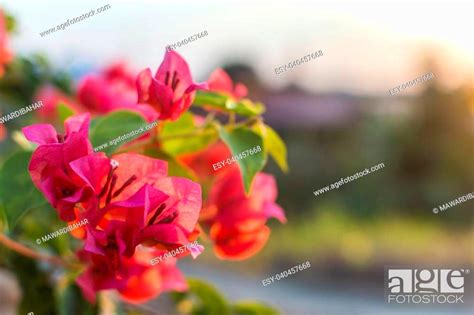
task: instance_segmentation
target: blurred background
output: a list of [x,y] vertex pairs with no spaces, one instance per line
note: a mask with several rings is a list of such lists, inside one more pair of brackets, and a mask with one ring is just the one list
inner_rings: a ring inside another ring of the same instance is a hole
[[[184,273],[211,280],[230,299],[258,299],[277,306],[286,314],[473,314],[473,282],[467,283],[465,304],[461,306],[428,306],[420,308],[389,305],[384,302],[384,266],[449,268],[474,266],[474,199],[435,214],[432,209],[474,191],[474,110],[473,5],[471,1],[334,2],[298,1],[144,1],[0,1],[0,5],[18,20],[17,34],[11,40],[14,54],[49,60],[51,69],[65,71],[59,75],[75,81],[86,73],[97,71],[117,60],[124,60],[136,71],[149,66],[155,71],[165,52],[164,47],[206,30],[210,34],[176,50],[188,60],[194,76],[201,82],[218,66],[224,67],[234,80],[248,85],[251,98],[266,103],[265,121],[281,134],[288,147],[290,174],[284,174],[272,163],[266,170],[276,175],[279,189],[279,204],[287,211],[287,225],[271,224],[272,236],[261,254],[243,262],[217,261],[209,249],[198,260],[182,264]],[[41,38],[39,33],[105,4],[111,4],[110,10]],[[385,168],[318,196],[312,192],[383,162]],[[311,261],[311,268],[266,287],[262,287],[261,280],[306,261]],[[277,75],[274,69],[321,49],[323,56]],[[393,97],[388,90],[430,72],[434,74],[434,79],[410,87]],[[14,104],[2,98],[1,113],[8,113],[27,104]],[[0,163],[13,145],[9,138],[0,143]],[[28,116],[10,122],[7,128],[14,130],[28,124]],[[159,314],[159,299],[145,307],[150,314]]]

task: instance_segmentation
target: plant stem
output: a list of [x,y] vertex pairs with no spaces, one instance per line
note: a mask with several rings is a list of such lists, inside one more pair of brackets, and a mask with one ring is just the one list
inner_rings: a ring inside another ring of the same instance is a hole
[[236,116],[234,112],[230,112],[232,113],[229,113],[229,120],[228,122],[230,126],[231,124],[231,126],[235,124],[236,118]]
[[32,258],[38,260],[46,261],[52,264],[64,267],[70,267],[70,264],[64,261],[58,257],[46,255],[35,251],[29,248],[24,245],[12,240],[2,233],[0,233],[0,243],[6,247],[24,256]]
[[192,132],[177,134],[167,136],[163,137],[158,137],[158,140],[161,141],[166,141],[170,140],[177,139],[187,138],[199,135],[206,135],[211,134],[215,132],[216,131],[212,129],[206,130],[202,129],[198,129],[198,130]]
[[116,154],[133,151],[134,150],[138,148],[142,148],[146,145],[153,143],[153,136],[151,139],[147,139],[139,141],[137,141],[134,143],[130,145],[126,146],[124,146],[118,150],[117,151],[117,152],[113,154]]
[[215,115],[216,117],[216,112],[214,111],[212,111],[208,113],[205,119],[204,126],[208,126],[214,119]]
[[[170,140],[187,138],[199,135],[208,135],[212,134],[217,131],[213,129],[199,129],[194,131],[185,133],[169,135],[169,136],[162,137],[158,136],[158,141],[163,142],[161,141],[166,141]],[[252,117],[246,120],[239,123],[235,123],[235,115],[234,118],[229,117],[230,119],[229,126],[233,129],[244,126],[250,126],[256,122],[261,118]]]

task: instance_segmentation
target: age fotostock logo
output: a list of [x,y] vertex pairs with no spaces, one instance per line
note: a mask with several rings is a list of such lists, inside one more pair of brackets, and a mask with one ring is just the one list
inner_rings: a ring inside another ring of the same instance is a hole
[[388,268],[386,271],[386,295],[388,303],[403,304],[427,304],[431,303],[444,304],[446,303],[451,304],[463,303],[465,278],[470,273],[470,269],[416,269],[394,268]]

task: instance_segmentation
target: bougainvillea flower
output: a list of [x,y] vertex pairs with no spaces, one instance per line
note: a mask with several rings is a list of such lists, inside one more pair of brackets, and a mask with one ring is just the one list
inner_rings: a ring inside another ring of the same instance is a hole
[[117,108],[132,106],[136,104],[136,95],[135,91],[129,89],[119,83],[113,85],[103,78],[92,75],[85,76],[79,84],[78,91],[78,99],[85,108],[93,113],[97,113],[101,114],[109,112]]
[[[97,200],[95,209],[88,208],[87,213],[90,222],[87,226],[85,246],[78,254],[81,260],[88,265],[87,270],[76,280],[88,301],[94,301],[96,291],[108,289],[117,289],[124,300],[139,303],[152,298],[167,290],[185,290],[187,286],[172,257],[157,265],[151,264],[151,259],[167,252],[170,248],[189,243],[190,237],[197,237],[194,233],[201,206],[201,193],[199,185],[183,178],[167,177],[167,162],[132,153],[125,153],[114,156],[110,159],[96,154],[90,154],[69,163],[72,170],[92,191]],[[107,162],[98,171],[95,166],[100,164],[103,159]]]
[[[100,220],[97,224],[103,227],[110,220],[122,220],[134,225],[141,229],[137,239],[137,244],[141,243],[162,248],[171,249],[187,244],[193,238],[201,207],[201,190],[200,185],[186,178],[172,177],[167,177],[167,164],[163,161],[132,153],[125,153],[111,157],[117,166],[111,173],[111,177],[116,179],[106,182],[114,183],[114,187],[120,187],[105,202],[101,202],[104,214],[99,214]],[[94,217],[91,222],[95,222]]]
[[204,223],[210,226],[210,237],[215,241],[215,254],[222,259],[231,259],[238,260],[248,258],[262,249],[268,238],[270,231],[266,224],[267,219],[273,217],[284,223],[286,222],[284,211],[275,203],[277,196],[277,189],[275,180],[270,174],[258,173],[255,177],[248,196],[245,195],[243,181],[237,168],[218,178],[210,193],[206,206]]
[[[121,165],[126,165],[127,167],[117,167],[117,176],[123,180],[135,175],[138,179],[130,187],[129,191],[135,191],[144,184],[149,184],[154,188],[168,195],[165,206],[158,215],[154,220],[160,220],[169,215],[173,216],[172,222],[179,224],[186,232],[191,233],[194,229],[198,219],[201,206],[201,190],[200,185],[186,178],[172,177],[167,177],[167,162],[136,154],[128,153],[113,156],[113,159]],[[124,191],[124,197],[130,194]],[[122,182],[118,179],[117,186]]]
[[139,243],[145,243],[152,246],[156,246],[170,250],[184,245],[193,240],[197,222],[201,208],[201,186],[185,178],[171,177],[161,178],[161,179],[154,183],[154,187],[170,196],[163,204],[149,212],[146,220],[146,225],[141,232],[139,238]]
[[153,78],[152,71],[148,68],[140,72],[137,78],[138,100],[139,104],[149,104],[160,114],[159,119],[164,120],[168,119],[175,120],[185,111],[190,107],[194,99],[195,91],[199,89],[207,89],[207,83],[198,84],[193,82],[187,62],[175,51],[167,51],[164,59]]
[[94,154],[85,156],[69,163],[72,172],[95,198],[95,204],[91,201],[85,206],[89,222],[85,250],[99,254],[107,255],[108,241],[120,238],[118,254],[132,256],[135,248],[139,243],[164,249],[173,249],[188,243],[196,238],[196,226],[201,208],[201,194],[200,185],[184,178],[172,177],[167,177],[167,164],[163,161],[132,153],[125,153],[114,156],[110,160],[103,155]]
[[218,68],[211,74],[208,82],[209,84],[209,90],[214,92],[223,93],[234,98],[234,99],[239,100],[244,97],[247,96],[248,92],[247,87],[241,83],[234,84],[230,77],[222,68]]
[[[89,114],[85,114],[71,117],[65,121],[65,135],[58,134],[52,125],[46,124],[38,124],[29,126],[22,129],[25,136],[29,141],[39,144],[38,148],[34,152],[30,161],[29,168],[30,175],[34,184],[45,196],[52,206],[58,210],[61,219],[65,221],[71,221],[75,219],[74,205],[78,202],[83,201],[89,197],[92,191],[86,188],[87,184],[77,176],[71,167],[70,162],[87,155],[92,154],[92,147],[88,139]],[[101,165],[96,165],[98,170],[103,168],[104,160]]]
[[[77,255],[82,262],[87,265],[87,269],[76,279],[76,282],[81,289],[85,298],[91,303],[95,303],[96,295],[96,291],[111,289],[121,289],[126,287],[128,279],[133,276],[143,273],[148,268],[145,266],[137,264],[133,264],[133,258],[128,258],[124,256],[118,256],[120,263],[112,264],[108,257],[103,255],[93,253],[82,250],[77,253]],[[120,265],[119,270],[115,267]]]
[[117,289],[124,300],[133,303],[140,303],[151,299],[166,291],[184,291],[188,288],[184,277],[176,266],[176,259],[172,257],[162,263],[155,265],[150,265],[150,260],[154,257],[163,254],[165,251],[149,251],[143,248],[138,248],[133,257],[118,256],[119,262],[113,263],[105,256],[85,251],[79,251],[78,255],[81,261],[87,265],[87,268],[76,280],[86,299],[94,304],[97,291],[109,289]]
[[108,222],[105,230],[94,229],[90,228],[87,229],[87,237],[84,249],[86,251],[108,257],[108,260],[114,269],[119,269],[120,257],[124,256],[129,257],[134,255],[136,244],[135,240],[137,233],[138,227],[124,221],[112,220]]
[[88,111],[95,114],[103,114],[122,109],[126,109],[138,112],[143,115],[148,122],[155,121],[158,117],[158,113],[150,106],[146,104],[137,104],[137,92],[135,87],[130,84],[131,75],[127,73],[123,66],[115,66],[105,70],[105,72],[98,75],[89,75],[84,77],[79,84],[77,96],[82,105]]
[[68,106],[76,113],[82,112],[81,108],[74,99],[66,95],[56,88],[50,85],[45,86],[41,87],[35,95],[34,100],[41,100],[43,104],[36,112],[41,119],[48,121],[54,121],[58,116],[57,107],[61,102]]
[[[135,248],[140,242],[140,232],[146,225],[146,217],[148,212],[152,211],[168,199],[167,195],[149,185],[144,185],[136,194],[124,201],[115,202],[109,203],[111,194],[107,193],[107,198],[105,206],[89,215],[91,223],[88,227],[86,244],[84,249],[99,254],[112,256],[116,254],[123,255],[130,257],[134,254]],[[109,251],[110,246],[116,249],[114,254]],[[121,190],[115,190],[116,193]]]
[[112,82],[117,81],[131,89],[136,91],[135,80],[135,76],[128,70],[125,62],[116,62],[104,69],[103,73],[103,77],[107,80]]
[[[166,253],[170,248],[189,243],[190,239],[196,237],[195,231],[201,205],[201,193],[199,185],[183,178],[167,177],[167,166],[166,162],[132,153],[119,154],[109,159],[102,153],[89,154],[69,162],[63,175],[74,183],[81,182],[83,191],[88,191],[89,200],[82,203],[93,205],[81,213],[77,213],[77,207],[72,210],[77,216],[84,215],[88,217],[89,223],[86,227],[84,248],[77,255],[87,268],[76,280],[84,295],[90,302],[94,302],[97,290],[117,289],[124,300],[136,303],[143,302],[169,290],[182,291],[188,288],[184,278],[175,265],[176,258],[170,257],[158,265],[151,264],[152,258]],[[24,131],[28,138],[40,144],[40,148],[58,144],[54,137],[55,129],[46,125],[40,125]],[[67,123],[63,144],[71,140],[77,130],[83,129],[76,119]],[[45,164],[49,165],[52,161],[46,160]],[[80,198],[73,202],[82,202]],[[60,182],[58,186],[65,185]]]
[[6,20],[3,10],[0,9],[0,77],[2,77],[5,71],[4,66],[9,63],[13,60],[13,55],[8,46],[8,38]]

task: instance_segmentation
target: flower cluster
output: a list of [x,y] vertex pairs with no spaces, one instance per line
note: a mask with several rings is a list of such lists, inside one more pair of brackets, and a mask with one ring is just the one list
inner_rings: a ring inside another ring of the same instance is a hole
[[[65,120],[65,134],[59,134],[50,124],[37,124],[23,128],[23,132],[27,139],[39,145],[32,155],[29,167],[29,171],[34,184],[58,212],[60,219],[73,224],[79,220],[87,219],[89,224],[85,226],[81,237],[85,245],[78,253],[78,257],[88,268],[78,277],[77,281],[87,299],[94,301],[96,291],[107,289],[117,289],[124,299],[134,302],[140,302],[153,297],[166,290],[186,290],[186,282],[175,264],[177,259],[169,259],[162,264],[152,266],[149,262],[151,258],[189,243],[197,238],[196,225],[201,207],[201,186],[187,178],[167,177],[167,162],[132,153],[119,154],[109,158],[102,153],[93,153],[88,137],[89,114],[82,114]],[[204,249],[200,247],[193,255],[197,255]]]
[[[276,181],[272,175],[261,172],[256,174],[249,192],[245,192],[243,180],[237,164],[231,164],[211,179],[212,186],[200,216],[200,222],[204,228],[208,229],[209,235],[214,244],[214,252],[218,258],[232,260],[244,260],[258,253],[265,246],[270,234],[270,228],[266,225],[268,218],[275,218],[282,223],[287,222],[283,209],[275,202],[278,195]],[[214,165],[229,158],[232,154],[224,143],[219,142],[200,152],[181,156],[180,160],[194,171],[202,182],[206,181],[213,172]],[[220,93],[228,96],[235,100],[239,100],[247,95],[248,91],[246,86],[240,83],[234,84],[228,74],[222,69],[218,68],[209,77],[209,89],[214,92]]]
[[[204,89],[237,102],[247,95],[247,88],[239,83],[235,85],[223,69],[214,70],[207,83],[195,83],[185,60],[176,51],[168,51],[154,76],[149,68],[141,71],[135,81],[123,64],[115,64],[98,75],[88,75],[80,80],[76,96],[68,96],[49,86],[42,87],[36,96],[44,102],[40,115],[47,120],[56,121],[58,103],[65,103],[75,114],[64,121],[64,134],[59,134],[52,125],[46,123],[33,125],[23,128],[23,133],[28,140],[39,145],[33,153],[29,166],[29,171],[34,184],[58,213],[59,218],[71,225],[85,219],[90,223],[70,232],[84,243],[76,256],[87,268],[76,280],[88,301],[94,301],[97,291],[115,288],[126,301],[143,302],[165,291],[172,290],[182,291],[188,288],[183,276],[176,266],[176,260],[189,254],[195,258],[204,250],[198,243],[189,250],[183,250],[205,232],[214,245],[214,252],[219,258],[239,260],[248,258],[262,249],[271,234],[266,220],[273,217],[282,222],[286,222],[284,211],[276,204],[277,192],[275,179],[270,174],[256,173],[249,191],[245,192],[243,180],[237,164],[231,165],[217,175],[212,170],[213,164],[230,156],[230,150],[221,142],[217,142],[196,153],[175,156],[175,160],[195,173],[200,184],[186,178],[168,176],[167,162],[129,151],[108,157],[103,152],[94,152],[89,137],[90,115],[103,115],[119,109],[127,109],[139,113],[148,121],[159,121],[155,131],[159,135],[164,123],[174,124],[189,108],[195,99],[197,89]],[[154,133],[147,143],[147,149],[160,151],[162,144]],[[201,184],[206,188],[206,199],[202,201]],[[156,264],[156,257],[167,257]]]
[[[210,237],[214,243],[214,252],[220,259],[239,260],[246,259],[258,253],[266,243],[270,234],[270,230],[266,224],[267,220],[272,217],[283,223],[287,222],[283,209],[276,203],[277,193],[276,181],[272,175],[261,172],[257,173],[248,194],[245,193],[243,179],[236,164],[232,164],[220,172],[212,182],[212,187],[200,215],[200,221],[204,227],[208,228]],[[195,171],[203,182],[208,175],[213,173],[212,167],[215,163],[228,157],[231,153],[223,143],[220,142],[197,154],[185,155],[180,159]]]
[[114,64],[97,75],[86,75],[79,83],[76,97],[67,96],[55,88],[48,86],[42,87],[36,95],[36,99],[41,99],[46,105],[39,114],[43,119],[50,120],[57,116],[57,105],[64,102],[77,113],[88,112],[92,114],[105,114],[117,110],[131,110],[140,114],[149,122],[157,120],[175,120],[192,105],[196,90],[209,88],[207,83],[194,83],[187,62],[176,52],[167,52],[163,61],[154,76],[149,68],[140,72],[135,80],[133,75],[129,72],[123,63]]

